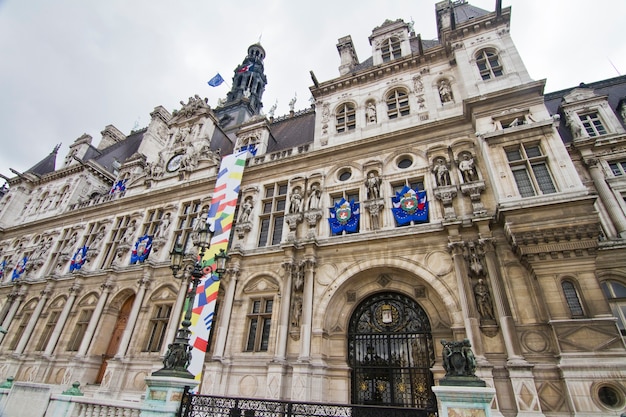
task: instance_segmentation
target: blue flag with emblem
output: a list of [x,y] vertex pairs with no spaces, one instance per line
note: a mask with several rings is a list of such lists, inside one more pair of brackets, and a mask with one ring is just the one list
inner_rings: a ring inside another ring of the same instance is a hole
[[344,231],[348,233],[358,232],[360,216],[360,204],[353,201],[348,202],[343,198],[333,206],[335,207],[330,208],[330,217],[328,219],[332,234],[340,234]]
[[403,226],[410,223],[412,221],[418,223],[428,222],[428,203],[426,193],[426,191],[414,190],[405,185],[402,190],[396,193],[396,197],[392,197],[392,212],[398,226]]

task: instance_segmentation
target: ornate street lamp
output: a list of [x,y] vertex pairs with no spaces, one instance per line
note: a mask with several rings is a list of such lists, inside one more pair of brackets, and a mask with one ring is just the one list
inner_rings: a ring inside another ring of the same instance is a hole
[[191,331],[189,330],[197,288],[203,276],[215,272],[219,279],[226,269],[226,261],[230,258],[222,248],[219,253],[215,255],[216,266],[215,270],[209,266],[203,267],[202,262],[206,249],[210,246],[210,240],[213,234],[208,224],[203,228],[197,231],[195,236],[194,245],[200,249],[198,257],[193,264],[184,265],[184,255],[183,246],[176,244],[170,255],[170,267],[175,278],[179,279],[190,277],[192,287],[187,296],[187,306],[183,320],[173,343],[168,346],[168,350],[163,360],[164,367],[151,375],[156,376],[167,376],[192,379],[195,377],[187,369],[190,363],[192,347],[189,343]]

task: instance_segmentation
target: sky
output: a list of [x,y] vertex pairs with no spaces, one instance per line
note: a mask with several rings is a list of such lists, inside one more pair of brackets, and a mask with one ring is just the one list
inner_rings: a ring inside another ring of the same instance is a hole
[[[180,108],[180,101],[196,94],[208,98],[209,105],[215,107],[219,98],[226,97],[235,68],[241,64],[250,45],[260,41],[266,52],[265,71],[268,81],[263,98],[265,112],[277,102],[276,117],[288,113],[290,100],[296,96],[295,110],[310,106],[311,69],[320,82],[338,77],[339,56],[336,47],[338,38],[351,34],[359,60],[363,61],[372,55],[368,37],[385,19],[413,21],[415,30],[424,39],[436,39],[435,0],[370,0],[348,1],[249,0],[227,1],[187,0],[111,0],[107,1],[63,0],[0,0],[0,174],[13,178],[10,168],[23,172],[48,155],[57,144],[61,144],[57,160],[57,169],[61,166],[70,144],[85,132],[93,137],[92,145],[97,145],[106,126],[112,124],[124,133],[147,126],[154,107],[161,105],[170,111]],[[549,92],[626,74],[626,39],[623,28],[626,23],[626,0],[502,0],[503,7],[512,6],[511,35],[533,80],[547,79],[545,91]],[[496,0],[469,0],[470,4],[492,12],[495,8]],[[218,87],[209,87],[206,82],[218,72],[227,82]]]

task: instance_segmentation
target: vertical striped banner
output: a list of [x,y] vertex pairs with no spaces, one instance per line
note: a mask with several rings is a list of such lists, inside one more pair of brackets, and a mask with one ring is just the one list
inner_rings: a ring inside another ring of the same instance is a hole
[[[203,260],[203,265],[210,265],[213,269],[215,265],[215,255],[222,249],[227,250],[242,178],[248,151],[243,151],[236,154],[231,154],[222,159],[208,215],[208,221],[214,223],[214,234],[211,240],[211,244],[205,253]],[[197,289],[192,316],[191,332],[192,358],[188,370],[194,375],[196,380],[200,382],[209,337],[212,327],[216,301],[219,287],[219,281],[217,275],[208,274],[203,277]]]

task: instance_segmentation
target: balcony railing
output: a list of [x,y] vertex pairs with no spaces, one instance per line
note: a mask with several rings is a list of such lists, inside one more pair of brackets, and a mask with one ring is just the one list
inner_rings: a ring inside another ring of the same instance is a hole
[[381,417],[437,417],[437,410],[424,410],[412,408],[366,405],[348,405],[298,402],[242,398],[221,397],[201,395],[184,392],[178,417]]

